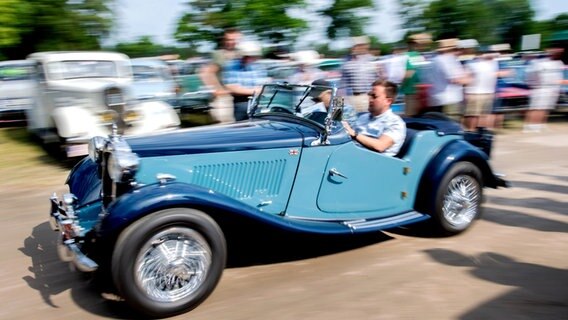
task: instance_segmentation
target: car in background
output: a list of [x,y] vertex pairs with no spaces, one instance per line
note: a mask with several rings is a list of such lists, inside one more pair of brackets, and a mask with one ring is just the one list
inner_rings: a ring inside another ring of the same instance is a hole
[[169,65],[165,62],[157,58],[136,58],[131,60],[133,79],[131,87],[134,98],[138,100],[158,100],[166,102],[173,106],[177,105],[177,94],[178,86],[173,76]]
[[12,124],[25,123],[26,119],[26,111],[34,107],[34,98],[33,94],[35,87],[35,64],[26,60],[0,61],[0,124]]
[[[138,312],[152,318],[168,317],[191,310],[204,301],[217,286],[226,263],[231,240],[264,229],[288,238],[304,234],[353,234],[373,232],[430,219],[429,230],[446,235],[458,234],[471,227],[480,215],[484,187],[495,188],[508,184],[493,172],[489,163],[492,135],[483,131],[465,133],[457,123],[440,117],[421,117],[405,119],[408,129],[405,142],[397,156],[387,156],[366,148],[350,137],[341,124],[342,100],[335,87],[282,84],[267,85],[249,101],[249,120],[229,124],[205,126],[143,137],[124,138],[115,131],[108,137],[95,137],[90,141],[89,155],[73,168],[68,177],[69,192],[61,200],[55,195],[51,197],[50,222],[59,233],[58,250],[61,259],[72,262],[80,272],[97,272],[113,284],[121,298]],[[332,90],[331,104],[327,112],[300,113],[303,104],[314,90]]]
[[564,79],[562,84],[559,99],[557,106],[559,111],[568,111],[568,67],[565,67],[563,73],[563,79]]
[[506,75],[498,78],[497,83],[493,113],[505,113],[509,112],[522,111],[527,109],[529,104],[530,89],[526,81],[526,62],[522,59],[505,59],[503,60],[498,60],[499,68],[500,71],[506,71]]
[[36,71],[33,95],[37,98],[35,107],[27,110],[27,129],[47,145],[56,146],[64,157],[74,157],[88,154],[87,145],[91,137],[110,134],[113,124],[125,135],[140,135],[163,130],[170,130],[179,126],[180,122],[179,118],[171,106],[160,101],[137,101],[134,97],[132,90],[133,75],[130,59],[125,55],[113,52],[77,51],[75,52],[40,52],[29,55],[26,59],[34,65]]
[[175,108],[181,113],[192,113],[197,112],[199,113],[208,111],[213,98],[213,90],[202,82],[200,73],[203,66],[207,65],[210,61],[209,59],[201,58],[191,58],[180,63],[176,63],[176,67],[178,71],[175,77],[179,88],[177,101]]

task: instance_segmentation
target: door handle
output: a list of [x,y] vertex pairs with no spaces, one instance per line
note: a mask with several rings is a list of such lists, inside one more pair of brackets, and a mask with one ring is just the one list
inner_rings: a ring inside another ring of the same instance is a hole
[[339,172],[336,168],[333,168],[329,170],[329,174],[332,176],[337,176],[341,177],[345,179],[349,179],[346,176]]

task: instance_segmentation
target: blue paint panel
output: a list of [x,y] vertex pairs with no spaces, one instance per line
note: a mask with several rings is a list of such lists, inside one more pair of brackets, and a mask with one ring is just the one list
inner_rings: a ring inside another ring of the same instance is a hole
[[173,182],[165,185],[156,184],[144,186],[123,195],[109,206],[107,210],[108,214],[104,219],[100,231],[100,236],[107,237],[115,235],[134,221],[146,215],[163,209],[175,207],[205,207],[214,213],[235,215],[247,219],[252,219],[284,230],[302,232],[311,232],[325,234],[333,234],[352,233],[351,229],[344,225],[336,222],[301,221],[264,213],[256,208],[231,198],[197,186],[177,182]]
[[226,152],[249,150],[256,150],[274,148],[298,147],[302,146],[303,138],[299,128],[307,134],[317,137],[317,130],[311,130],[304,126],[292,123],[261,120],[252,120],[226,125],[207,126],[176,131],[155,135],[126,139],[133,151],[141,157],[167,156],[188,154]]
[[70,173],[67,182],[70,192],[74,194],[78,198],[80,207],[81,206],[100,199],[101,181],[98,176],[98,166],[87,157],[77,163]]
[[166,173],[174,175],[178,181],[203,187],[225,195],[253,207],[257,207],[266,213],[278,214],[285,210],[296,172],[301,153],[301,148],[281,148],[276,149],[213,153],[205,154],[194,154],[178,156],[142,158],[139,171],[136,176],[137,181],[144,184],[150,184],[156,182],[156,174],[161,173]]
[[[335,215],[356,214],[362,218],[368,218],[367,212],[371,217],[380,217],[392,215],[393,213],[411,209],[412,205],[402,196],[402,192],[406,192],[408,184],[408,177],[403,174],[403,168],[409,165],[404,160],[383,155],[377,152],[369,150],[357,143],[347,143],[335,150],[331,155],[326,168],[322,173],[321,188],[317,196],[318,207],[324,212]],[[331,174],[332,170],[339,172],[346,177]]]

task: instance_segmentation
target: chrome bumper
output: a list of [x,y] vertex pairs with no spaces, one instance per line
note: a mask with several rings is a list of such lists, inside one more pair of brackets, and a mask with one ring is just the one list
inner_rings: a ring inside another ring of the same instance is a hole
[[80,249],[77,243],[77,232],[79,227],[76,223],[74,207],[77,199],[73,194],[65,194],[61,202],[54,193],[50,198],[51,207],[49,220],[51,226],[54,231],[59,231],[60,235],[57,246],[58,255],[62,261],[71,262],[79,270],[83,272],[92,272],[98,269],[98,264],[84,254]]

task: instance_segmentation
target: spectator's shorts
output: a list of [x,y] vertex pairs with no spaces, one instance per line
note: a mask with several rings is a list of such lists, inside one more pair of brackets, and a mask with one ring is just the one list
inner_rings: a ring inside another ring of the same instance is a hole
[[466,94],[466,106],[464,116],[478,116],[483,114],[487,114],[491,113],[494,100],[494,94]]
[[529,109],[534,110],[550,110],[555,108],[557,104],[559,97],[560,87],[542,87],[540,88],[535,88],[531,90],[529,102]]

